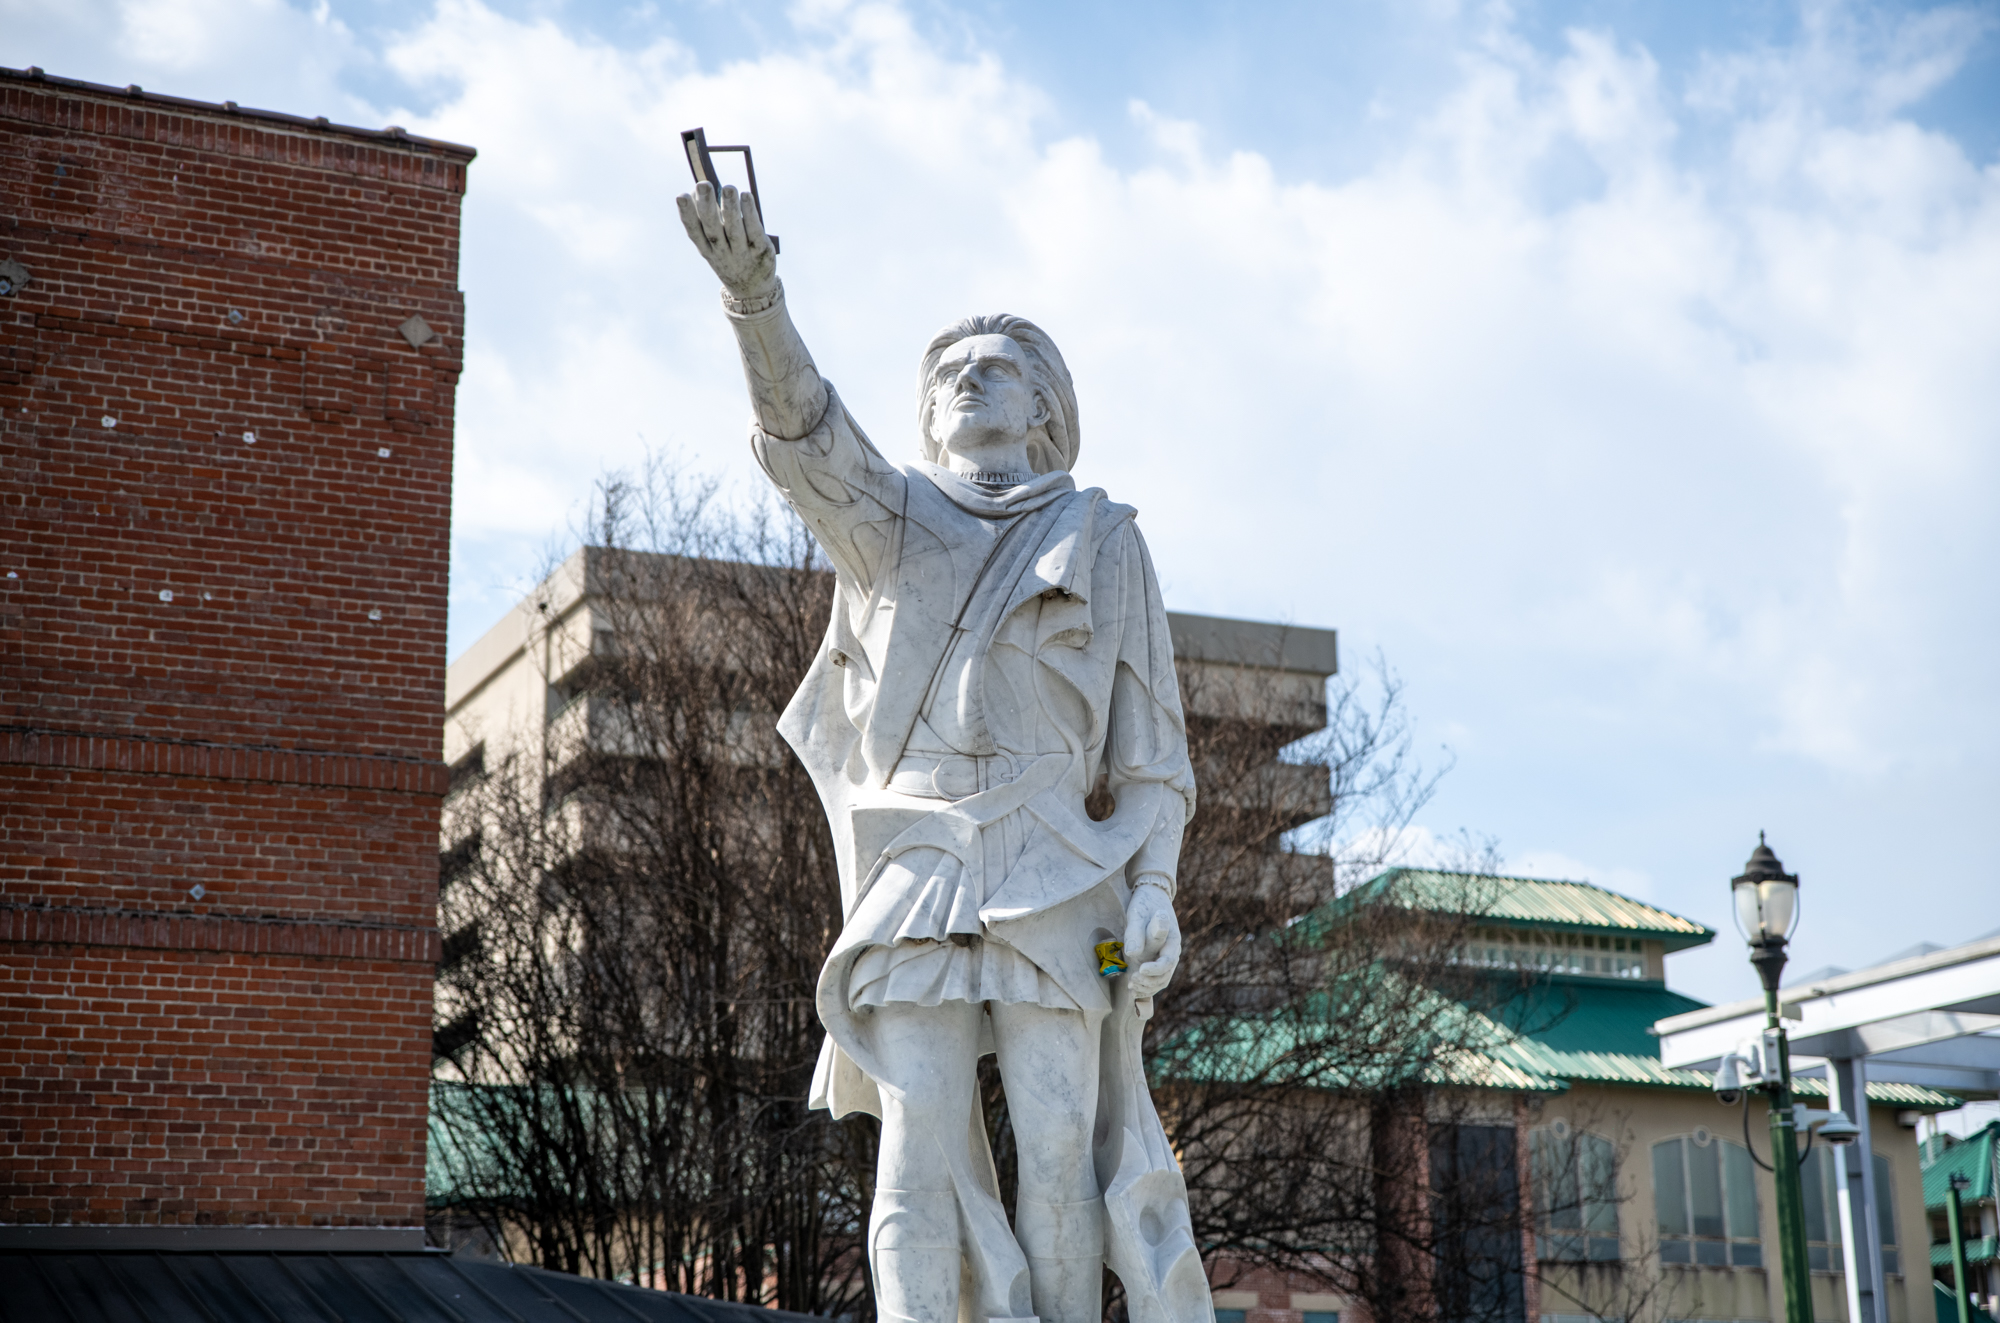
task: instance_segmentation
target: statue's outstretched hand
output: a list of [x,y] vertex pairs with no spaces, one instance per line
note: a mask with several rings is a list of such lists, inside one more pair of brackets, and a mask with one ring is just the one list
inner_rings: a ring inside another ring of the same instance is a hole
[[688,236],[732,296],[745,301],[768,292],[776,283],[776,254],[766,233],[753,197],[725,184],[718,194],[712,183],[697,183],[694,195],[680,195],[675,201]]
[[1176,969],[1182,948],[1182,937],[1169,894],[1161,886],[1142,884],[1134,889],[1128,903],[1124,947],[1126,958],[1133,967],[1129,987],[1136,1000],[1150,998],[1166,987]]

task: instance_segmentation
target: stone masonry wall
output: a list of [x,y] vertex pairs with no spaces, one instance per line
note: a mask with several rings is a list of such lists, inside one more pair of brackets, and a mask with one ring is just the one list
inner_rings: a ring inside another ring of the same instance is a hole
[[463,340],[457,233],[469,148],[0,69],[0,678],[0,1222],[420,1224],[435,914],[453,398]]

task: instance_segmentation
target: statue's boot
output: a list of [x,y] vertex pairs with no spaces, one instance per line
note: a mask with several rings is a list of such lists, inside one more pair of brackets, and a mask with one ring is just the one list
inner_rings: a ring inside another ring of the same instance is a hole
[[1048,1204],[1022,1196],[1017,1205],[1015,1233],[1028,1259],[1034,1312],[1043,1323],[1098,1323],[1102,1315],[1104,1216],[1101,1198],[1062,1204]]
[[956,1197],[949,1191],[918,1191],[877,1188],[873,1204],[868,1235],[878,1319],[883,1323],[958,1323],[962,1265]]

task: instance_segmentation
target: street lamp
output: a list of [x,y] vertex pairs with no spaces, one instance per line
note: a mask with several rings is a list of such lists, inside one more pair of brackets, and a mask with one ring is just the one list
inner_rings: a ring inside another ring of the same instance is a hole
[[1768,1007],[1774,1016],[1779,976],[1786,962],[1785,947],[1797,923],[1798,876],[1784,872],[1781,863],[1760,832],[1759,843],[1746,864],[1745,872],[1731,880],[1738,928],[1753,949],[1752,962],[1761,974],[1766,993]]
[[1782,1024],[1778,994],[1780,976],[1787,959],[1785,948],[1797,921],[1798,876],[1787,873],[1761,834],[1742,874],[1731,880],[1738,925],[1751,949],[1751,960],[1762,980],[1768,1022],[1760,1043],[1745,1044],[1742,1052],[1725,1060],[1716,1077],[1717,1092],[1727,1100],[1751,1080],[1767,1094],[1772,1160],[1780,1239],[1780,1264],[1786,1299],[1786,1323],[1814,1323],[1803,1202],[1796,1138],[1798,1130],[1820,1125],[1825,1138],[1836,1145],[1851,1141],[1859,1131],[1842,1113],[1795,1107],[1792,1096],[1788,1041]]

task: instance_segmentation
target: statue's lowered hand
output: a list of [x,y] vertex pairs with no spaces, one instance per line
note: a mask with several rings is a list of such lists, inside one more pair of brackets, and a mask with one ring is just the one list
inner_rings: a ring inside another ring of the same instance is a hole
[[1133,964],[1129,987],[1134,999],[1150,998],[1166,987],[1177,967],[1182,948],[1182,937],[1169,895],[1159,886],[1143,884],[1134,889],[1127,907],[1127,922],[1124,940],[1125,957]]
[[766,233],[754,198],[726,184],[718,194],[712,183],[698,182],[693,195],[679,195],[676,205],[689,237],[731,296],[746,301],[769,292],[776,283],[776,254]]

